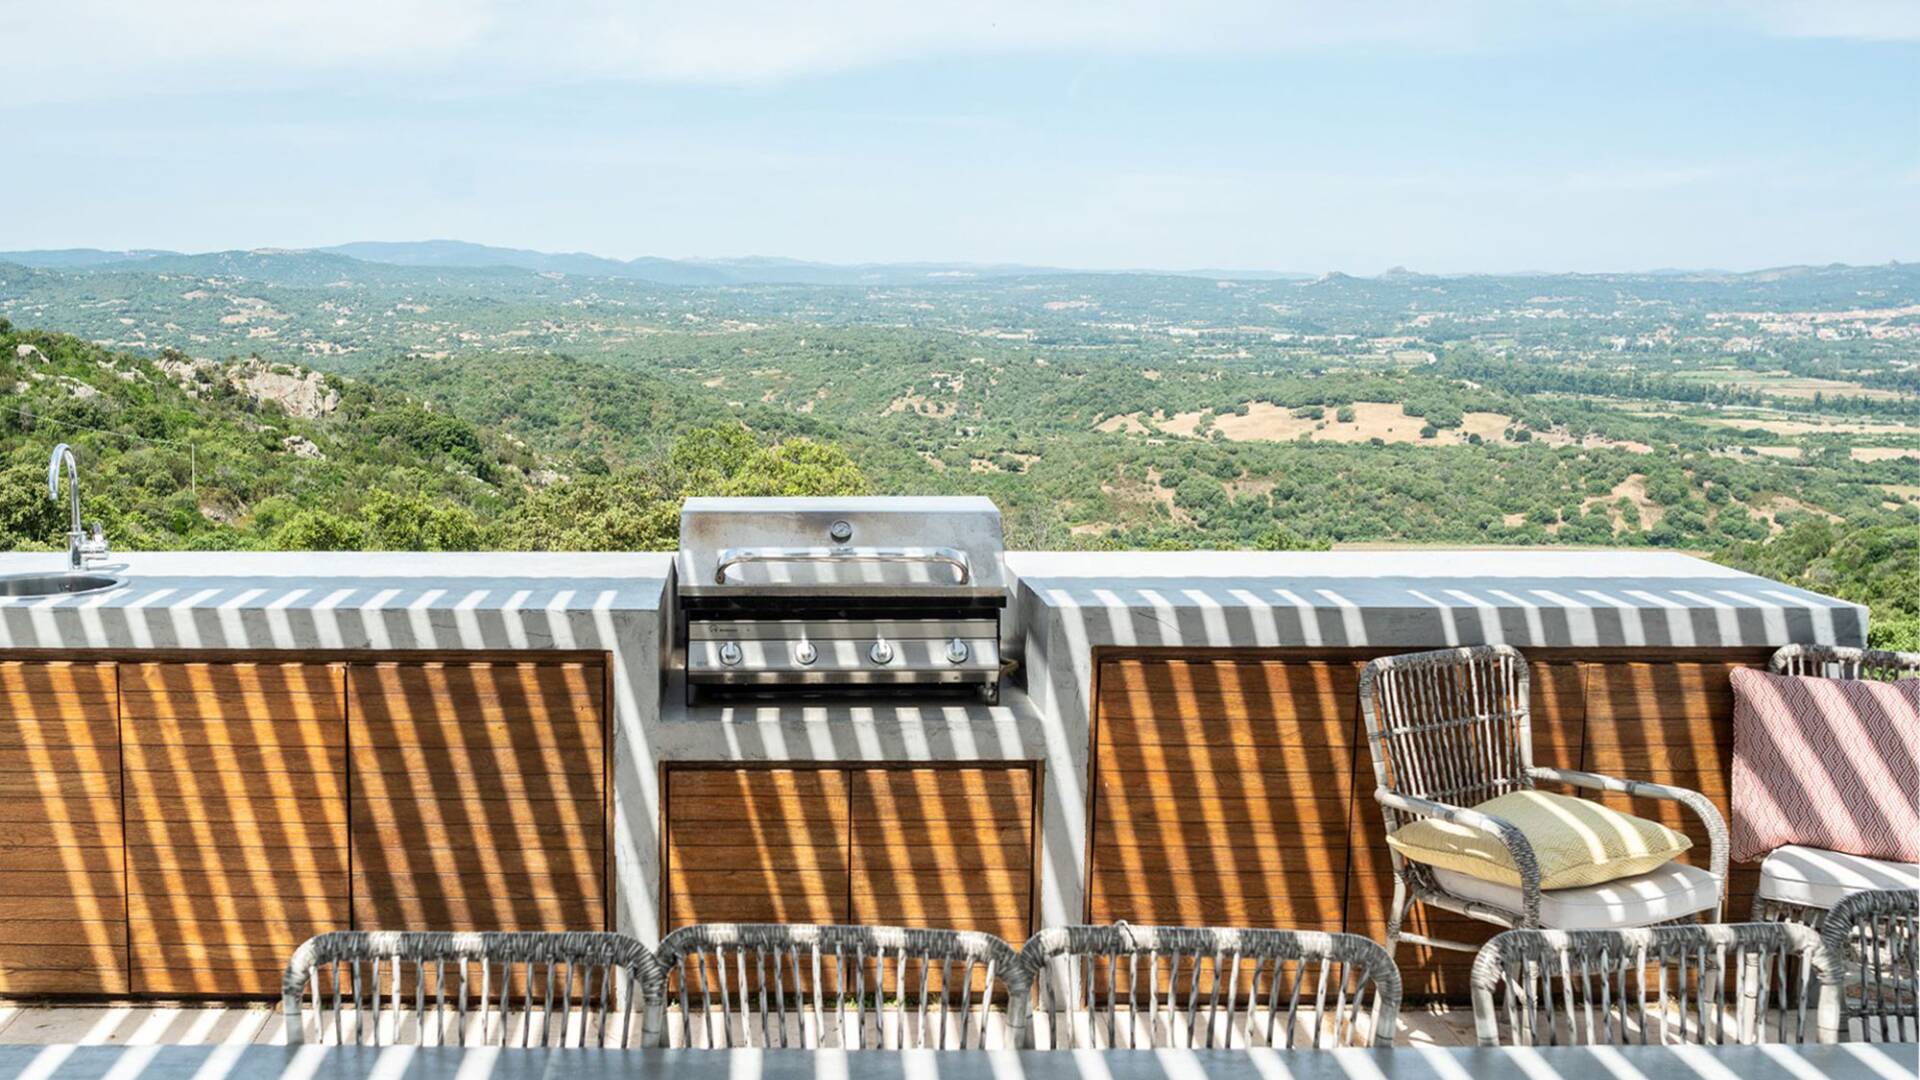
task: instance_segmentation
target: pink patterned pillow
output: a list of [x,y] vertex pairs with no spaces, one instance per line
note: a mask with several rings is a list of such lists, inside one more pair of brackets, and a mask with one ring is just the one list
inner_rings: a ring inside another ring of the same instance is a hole
[[1742,668],[1730,676],[1735,696],[1731,810],[1732,858],[1743,861],[1761,858],[1778,846],[1801,844],[1859,856],[1905,862],[1920,861],[1920,710],[1920,679],[1894,683],[1778,675]]

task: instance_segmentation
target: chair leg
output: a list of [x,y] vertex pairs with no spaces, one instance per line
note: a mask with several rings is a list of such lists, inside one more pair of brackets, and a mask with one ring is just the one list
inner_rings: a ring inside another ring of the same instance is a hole
[[1411,904],[1404,878],[1397,872],[1394,876],[1394,894],[1389,911],[1386,938],[1386,947],[1389,957],[1397,961],[1397,948],[1402,931],[1405,918]]

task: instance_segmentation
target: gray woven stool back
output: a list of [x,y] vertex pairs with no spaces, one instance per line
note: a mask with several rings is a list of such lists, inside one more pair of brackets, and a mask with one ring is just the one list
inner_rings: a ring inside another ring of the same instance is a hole
[[1304,931],[1135,926],[1121,924],[1049,928],[1031,938],[1024,950],[1036,979],[1035,1041],[1046,1048],[1179,1048],[1390,1046],[1401,996],[1400,974],[1382,946],[1356,935]]
[[1842,986],[1843,1032],[1848,1040],[1920,1042],[1920,890],[1872,890],[1849,895],[1826,914],[1820,929],[1821,938],[1838,971]]
[[1669,926],[1613,931],[1510,930],[1494,937],[1476,956],[1471,982],[1478,1042],[1486,1046],[1803,1043],[1836,1041],[1839,1023],[1838,983],[1818,936],[1804,926],[1784,922]]
[[657,970],[646,948],[624,935],[591,932],[527,933],[336,932],[313,937],[295,952],[283,979],[283,1006],[289,1043],[624,1047],[643,1043],[639,1026],[647,996],[657,992]]
[[661,1026],[668,1046],[692,1048],[748,1047],[985,1049],[1019,1046],[1028,1011],[1026,966],[1011,945],[993,935],[937,929],[797,924],[703,924],[676,929],[663,940],[656,954],[666,983]]

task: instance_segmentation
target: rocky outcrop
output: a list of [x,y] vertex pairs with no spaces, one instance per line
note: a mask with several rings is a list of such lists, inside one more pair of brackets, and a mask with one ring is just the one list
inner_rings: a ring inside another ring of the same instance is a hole
[[48,358],[36,347],[30,344],[21,343],[16,346],[16,359],[25,362],[32,362],[45,363],[49,362]]
[[234,386],[257,401],[277,403],[290,416],[308,419],[316,419],[330,414],[340,406],[340,395],[328,385],[320,373],[283,365],[271,365],[256,359],[250,359],[229,367],[228,378]]
[[58,376],[58,382],[72,398],[80,400],[91,400],[101,397],[101,391],[95,387],[83,381],[66,376]]
[[154,365],[190,394],[197,397],[208,387],[223,379],[236,390],[258,402],[276,404],[290,416],[315,420],[330,414],[340,406],[340,394],[327,385],[323,374],[284,364],[274,364],[255,358],[228,364],[210,360],[161,358]]
[[321,460],[325,460],[326,456],[316,443],[304,436],[298,435],[290,435],[283,440],[283,448],[298,457]]

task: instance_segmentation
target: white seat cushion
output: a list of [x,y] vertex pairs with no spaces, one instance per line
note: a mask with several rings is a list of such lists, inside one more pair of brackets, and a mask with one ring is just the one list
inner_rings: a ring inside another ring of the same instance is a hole
[[1829,910],[1853,892],[1879,889],[1920,889],[1920,863],[1904,863],[1836,852],[1800,845],[1788,845],[1775,850],[1762,862],[1759,893],[1765,899]]
[[[1542,926],[1549,929],[1612,929],[1646,926],[1717,908],[1719,900],[1718,883],[1708,871],[1672,861],[1656,870],[1591,886],[1543,891],[1540,912]],[[1521,910],[1521,889],[1434,867],[1433,878],[1446,891],[1458,897],[1482,901],[1510,911]]]

